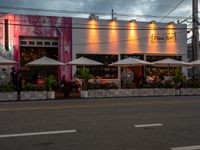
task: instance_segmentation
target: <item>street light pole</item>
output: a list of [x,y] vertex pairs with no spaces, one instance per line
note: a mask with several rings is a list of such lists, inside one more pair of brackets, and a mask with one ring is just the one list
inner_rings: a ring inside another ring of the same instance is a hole
[[[193,13],[192,16],[193,16],[192,19],[193,30],[192,43],[193,59],[193,61],[198,59],[200,58],[199,47],[199,31],[198,27],[199,23],[198,18],[198,0],[192,0]],[[197,72],[197,70],[195,69],[193,69],[193,74],[196,74]]]

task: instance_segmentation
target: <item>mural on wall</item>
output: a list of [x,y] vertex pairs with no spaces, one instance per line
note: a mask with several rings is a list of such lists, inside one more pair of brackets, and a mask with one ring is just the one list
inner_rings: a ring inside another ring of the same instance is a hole
[[[9,38],[8,42],[8,46],[9,50],[6,50],[5,47],[5,24],[4,20],[6,19],[10,20],[8,19],[12,20],[12,19],[9,14],[5,15],[6,14],[0,14],[0,55],[6,58],[13,60],[13,48],[11,34],[10,32],[12,31],[12,27],[13,26],[9,25],[8,30],[8,38]],[[9,22],[8,22],[9,24],[11,23]]]
[[[71,60],[72,38],[72,29],[67,27],[71,27],[72,23],[72,19],[71,18],[61,17],[38,16],[22,15],[15,15],[14,20],[16,21],[12,22],[15,24],[13,33],[14,37],[13,44],[14,42],[15,49],[14,47],[14,52],[15,60],[20,60],[20,56],[19,52],[20,48],[20,37],[35,38],[45,38],[43,39],[53,38],[58,39],[58,60],[63,62],[67,62]],[[69,67],[62,67],[59,72],[61,72],[61,75],[65,74],[67,76],[71,76],[71,68]]]
[[4,44],[4,25],[3,27],[4,23],[3,18],[1,18],[0,21],[0,45],[3,46]]
[[4,24],[3,18],[1,18],[0,21],[0,55],[3,56],[4,56],[4,28],[3,24]]

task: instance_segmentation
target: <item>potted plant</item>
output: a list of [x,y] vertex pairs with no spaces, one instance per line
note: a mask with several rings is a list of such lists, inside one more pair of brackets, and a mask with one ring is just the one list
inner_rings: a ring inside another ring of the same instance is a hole
[[0,100],[17,100],[17,96],[16,87],[12,84],[3,84],[5,85],[0,85]]
[[83,68],[78,72],[77,73],[78,78],[82,79],[83,83],[82,84],[81,97],[86,97],[84,98],[88,97],[88,90],[87,92],[88,88],[89,79],[93,78],[93,76],[90,72],[89,69],[84,67],[85,68]]
[[44,82],[47,92],[47,99],[55,99],[55,91],[53,91],[53,87],[57,85],[57,81],[55,77],[56,76],[50,75],[49,77],[45,78]]
[[185,86],[186,86],[186,78],[182,73],[180,69],[178,69],[180,68],[176,69],[173,77],[173,80],[175,84],[175,88],[178,88],[176,89],[181,88]]

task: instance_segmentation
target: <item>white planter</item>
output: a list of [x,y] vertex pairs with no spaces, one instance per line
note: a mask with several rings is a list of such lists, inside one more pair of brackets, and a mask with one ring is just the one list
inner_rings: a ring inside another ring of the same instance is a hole
[[155,96],[175,96],[176,94],[175,89],[173,88],[155,88]]
[[114,97],[130,97],[134,96],[134,90],[132,89],[119,89],[114,93],[118,94]]
[[175,89],[175,94],[176,96],[180,96],[180,89]]
[[88,98],[88,91],[81,91],[81,98]]
[[47,96],[46,91],[21,91],[20,94],[20,100],[43,100],[47,99]]
[[192,89],[193,88],[183,89],[165,88],[148,88],[146,89],[110,89],[106,90],[102,89],[95,90],[81,91],[81,98],[95,98],[112,97],[132,97],[136,96],[140,97],[145,96],[172,96],[189,95],[200,95],[200,88]]
[[17,100],[17,92],[0,92],[0,101],[13,101]]
[[134,96],[155,96],[155,89],[153,88],[149,88],[145,89],[134,89]]
[[47,99],[55,99],[55,91],[47,91],[46,93]]
[[[133,95],[133,89],[106,89],[108,90],[104,89],[98,89],[96,90],[88,90],[88,98],[96,98],[111,97],[132,97]],[[84,95],[80,96],[83,97],[83,96]]]
[[200,88],[181,88],[180,91],[180,95],[185,96],[183,95],[187,96],[191,96],[200,95]]

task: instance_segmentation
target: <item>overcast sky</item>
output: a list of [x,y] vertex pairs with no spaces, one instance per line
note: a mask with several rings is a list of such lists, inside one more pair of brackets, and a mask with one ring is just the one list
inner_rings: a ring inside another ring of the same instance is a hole
[[[100,18],[105,19],[110,17],[110,13],[113,8],[118,15],[118,19],[125,20],[136,19],[142,21],[154,20],[159,21],[163,17],[169,13],[181,0],[0,0],[0,6],[19,7],[29,8],[46,9],[59,10],[72,11],[76,11],[76,17],[84,17],[89,16],[82,13],[94,12],[98,14]],[[192,7],[191,0],[184,0],[178,8],[169,15],[172,16],[180,16],[187,17],[192,14]],[[5,12],[9,12],[27,14],[37,14],[61,16],[71,16],[75,14],[66,13],[44,12],[46,11],[41,12],[37,11],[29,11],[9,9],[1,9],[0,10]],[[149,18],[141,16],[135,16],[138,15],[142,15],[161,16],[154,18]],[[163,20],[163,22],[172,20],[168,18]],[[127,14],[128,17],[121,17]],[[174,19],[177,20],[178,18]]]

